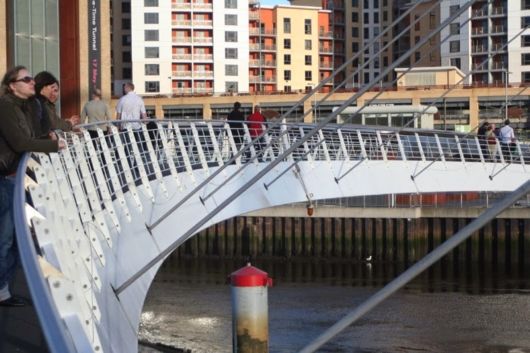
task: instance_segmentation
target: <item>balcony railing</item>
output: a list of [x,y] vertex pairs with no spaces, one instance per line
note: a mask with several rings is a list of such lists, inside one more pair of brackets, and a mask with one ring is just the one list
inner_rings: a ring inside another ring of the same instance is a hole
[[211,20],[194,20],[193,23],[194,26],[201,27],[212,27],[213,25],[213,21]]
[[213,10],[213,4],[211,3],[193,3],[193,9],[196,10]]
[[261,30],[258,28],[250,28],[249,30],[249,34],[252,35],[267,35],[274,36],[276,35],[276,31],[275,30],[267,29],[261,29]]
[[502,15],[506,14],[506,9],[502,7],[494,7],[492,10],[492,15]]
[[490,32],[495,33],[505,33],[506,31],[506,26],[502,25],[497,25],[492,27],[492,31]]
[[175,70],[172,72],[172,76],[175,77],[191,77],[191,71]]
[[213,78],[213,71],[193,71],[193,77],[198,78]]
[[213,43],[213,38],[211,37],[193,37],[193,42],[196,43]]
[[483,45],[478,45],[480,46],[473,46],[472,48],[472,52],[475,53],[482,53],[487,52],[487,46]]
[[177,10],[191,10],[191,3],[178,2],[176,3],[172,3],[172,9]]
[[275,67],[276,65],[276,61],[274,60],[249,60],[249,65],[255,67],[260,66],[264,66]]
[[189,37],[172,37],[172,42],[175,43],[191,43],[191,38]]
[[180,60],[187,61],[191,61],[192,58],[191,54],[172,54],[173,60]]
[[473,27],[472,30],[472,34],[475,35],[479,35],[487,33],[487,30],[485,28],[481,27]]
[[191,88],[175,88],[174,90],[173,88],[173,93],[178,95],[179,94],[192,94],[193,92]]
[[211,54],[194,54],[193,57],[194,60],[201,61],[209,61],[213,60],[213,55]]
[[192,22],[190,21],[192,20],[172,20],[172,26],[186,27],[190,27]]
[[324,47],[319,47],[319,52],[322,53],[333,53],[333,52],[332,48]]

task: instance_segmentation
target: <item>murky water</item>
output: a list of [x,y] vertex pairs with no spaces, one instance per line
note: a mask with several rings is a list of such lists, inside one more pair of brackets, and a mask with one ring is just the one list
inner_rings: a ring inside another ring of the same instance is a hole
[[[421,276],[323,347],[320,352],[530,352],[530,282],[528,269],[485,266],[481,268],[475,264],[447,265],[438,264],[434,269]],[[402,271],[404,265],[370,263],[338,263],[307,261],[258,261],[254,265],[268,272],[275,281],[274,287],[269,289],[270,353],[296,352],[350,311]],[[163,266],[148,295],[141,321],[140,339],[189,350],[194,353],[232,353],[230,286],[225,282],[228,275],[244,264],[237,261],[215,260],[192,260],[172,259]]]

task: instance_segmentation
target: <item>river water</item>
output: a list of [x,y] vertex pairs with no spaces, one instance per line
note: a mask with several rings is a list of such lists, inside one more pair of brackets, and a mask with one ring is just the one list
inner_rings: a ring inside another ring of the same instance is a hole
[[[491,352],[530,353],[530,269],[497,265],[457,264],[438,263],[434,268],[423,274],[320,349],[319,352]],[[352,263],[321,261],[259,260],[254,265],[268,272],[275,282],[269,290],[269,344],[271,353],[296,352],[366,299],[402,271],[406,265],[386,263]],[[173,256],[163,265],[150,290],[143,311],[140,328],[140,340],[188,350],[193,353],[232,353],[230,286],[226,282],[227,276],[245,264],[241,261],[214,259],[180,259]],[[156,352],[151,349],[143,347],[140,352]]]

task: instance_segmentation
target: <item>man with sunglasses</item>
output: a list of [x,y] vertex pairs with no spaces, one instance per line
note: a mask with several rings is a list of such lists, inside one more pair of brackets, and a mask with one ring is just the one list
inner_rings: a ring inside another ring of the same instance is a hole
[[18,297],[10,295],[9,283],[14,275],[17,262],[17,252],[15,239],[14,214],[13,205],[15,174],[22,154],[26,152],[56,152],[60,149],[65,147],[65,142],[57,139],[54,134],[44,139],[38,138],[40,131],[36,131],[34,123],[36,114],[34,97],[35,93],[35,82],[26,68],[22,66],[16,66],[6,72],[0,86],[0,109],[2,113],[0,127],[0,306],[9,307],[25,306],[25,302]]

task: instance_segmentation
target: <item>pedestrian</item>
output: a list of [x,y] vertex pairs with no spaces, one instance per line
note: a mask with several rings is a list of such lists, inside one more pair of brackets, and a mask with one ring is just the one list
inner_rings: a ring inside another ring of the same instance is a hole
[[79,124],[80,120],[79,115],[74,115],[67,119],[62,119],[57,113],[55,105],[60,95],[59,82],[54,75],[47,71],[41,71],[35,77],[35,85],[36,97],[40,103],[40,107],[45,113],[49,122],[51,129],[54,130],[71,131],[75,125]]
[[16,66],[5,73],[0,86],[0,111],[2,111],[0,129],[0,306],[15,307],[25,306],[25,302],[21,298],[11,294],[9,284],[15,273],[17,262],[17,251],[15,237],[14,214],[13,204],[14,200],[15,174],[22,154],[26,152],[56,152],[65,146],[64,140],[58,140],[55,134],[45,139],[37,138],[41,131],[35,131],[34,123],[36,111],[32,108],[31,101],[35,93],[35,82],[28,70],[23,66]]
[[97,129],[100,125],[96,125],[95,123],[107,121],[112,119],[109,107],[106,102],[102,101],[102,94],[100,89],[95,89],[92,95],[91,100],[86,103],[83,108],[81,112],[81,118],[84,123],[95,124],[88,127],[88,131],[92,139],[98,138]]
[[486,139],[487,132],[490,126],[489,122],[485,121],[479,128],[477,132],[477,136],[479,140],[479,143],[481,147],[481,151],[483,156],[483,158],[487,159],[488,157],[488,150],[487,137]]
[[243,142],[243,124],[242,124],[245,120],[243,113],[240,110],[241,106],[240,102],[236,101],[233,106],[232,111],[228,114],[227,118],[237,150],[240,149]]
[[505,119],[504,126],[500,129],[499,133],[502,147],[502,152],[506,160],[509,156],[511,160],[515,156],[516,140],[513,128],[510,125],[510,119]]
[[[259,137],[264,131],[263,126],[266,122],[265,116],[261,113],[261,109],[259,105],[255,105],[254,111],[247,119],[248,123],[249,133],[252,139],[253,140]],[[261,150],[264,140],[263,142],[261,139],[254,144],[254,145],[257,150]]]
[[497,138],[495,132],[495,124],[492,123],[488,128],[488,130],[486,133],[486,137],[488,146],[489,156],[492,160],[495,160],[496,156],[497,148]]
[[[128,82],[123,85],[124,95],[121,97],[116,106],[117,120],[126,121],[132,121],[127,123],[131,128],[140,152],[141,157],[147,149],[147,146],[143,135],[141,122],[138,120],[147,119],[146,111],[143,99],[134,92],[135,87],[132,82]],[[125,150],[131,161],[131,167],[135,164],[133,161],[134,159],[132,151],[131,142],[127,133],[122,135],[122,139],[125,146]],[[125,125],[121,123],[120,130],[124,129]],[[134,173],[138,176],[137,170],[135,168]]]

